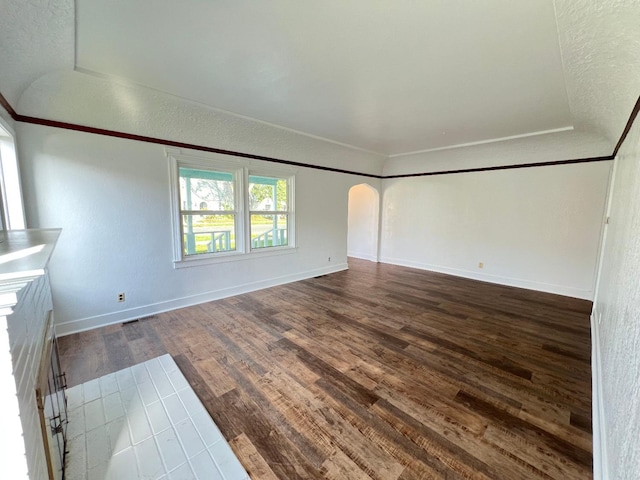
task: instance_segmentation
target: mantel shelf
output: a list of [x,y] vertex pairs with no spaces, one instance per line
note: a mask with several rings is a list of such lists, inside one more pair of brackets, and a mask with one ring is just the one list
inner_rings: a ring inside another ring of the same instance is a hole
[[0,232],[0,292],[14,291],[20,288],[20,284],[23,284],[45,274],[46,267],[62,229],[28,229]]

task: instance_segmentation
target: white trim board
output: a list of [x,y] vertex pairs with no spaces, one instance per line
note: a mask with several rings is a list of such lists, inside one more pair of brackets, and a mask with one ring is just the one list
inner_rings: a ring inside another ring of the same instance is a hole
[[389,257],[381,257],[379,261],[385,263],[413,268],[451,275],[481,281],[508,286],[533,290],[593,301],[593,289],[585,290],[566,286],[533,281],[522,279],[506,277],[467,270],[453,268]]
[[376,256],[370,254],[353,252],[347,252],[347,256],[350,257],[374,262],[378,262],[378,260]]
[[602,385],[601,352],[600,353],[599,331],[599,323],[600,319],[599,314],[594,307],[591,317],[592,349],[592,422],[593,444],[593,476],[594,480],[609,480],[608,465],[608,458],[606,440],[606,431]]
[[271,287],[328,274],[335,273],[348,269],[346,262],[332,266],[283,276],[257,282],[248,283],[232,287],[203,293],[119,311],[56,324],[55,328],[57,336],[64,336],[105,326],[142,318],[161,313],[251,292]]

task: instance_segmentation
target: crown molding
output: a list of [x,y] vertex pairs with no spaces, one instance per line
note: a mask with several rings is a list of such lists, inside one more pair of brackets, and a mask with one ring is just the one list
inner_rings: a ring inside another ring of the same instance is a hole
[[163,145],[167,147],[182,148],[245,158],[292,166],[308,168],[325,171],[359,176],[378,179],[392,179],[456,174],[551,166],[610,161],[614,159],[640,112],[640,96],[636,102],[623,131],[611,155],[604,156],[531,163],[484,167],[431,172],[390,175],[378,175],[282,159],[200,145],[128,133],[113,130],[91,127],[77,124],[22,115],[17,112],[0,92],[0,104],[8,113],[14,121],[63,129],[144,142]]

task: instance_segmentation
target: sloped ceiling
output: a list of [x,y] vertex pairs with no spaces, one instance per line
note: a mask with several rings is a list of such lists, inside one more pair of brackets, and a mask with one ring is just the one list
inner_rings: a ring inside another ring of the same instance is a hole
[[573,126],[565,86],[552,2],[513,2],[509,0],[464,1],[464,8],[451,8],[450,2],[373,2],[366,0],[312,2],[236,0],[209,2],[183,2],[178,10],[173,0],[78,0],[76,66],[86,71],[110,75],[221,109],[381,153],[392,154]]
[[454,146],[563,131],[596,137],[594,156],[614,147],[640,90],[640,2],[636,0],[615,1],[569,0],[522,2],[495,0],[447,2],[333,1],[318,2],[230,0],[213,2],[156,0],[76,0],[36,0],[1,0],[3,14],[0,20],[0,91],[21,114],[70,122],[74,107],[82,119],[82,107],[64,98],[44,104],[42,97],[58,95],[69,72],[129,88],[129,104],[140,105],[148,91],[185,100],[184,106],[199,105],[385,155],[398,156]]

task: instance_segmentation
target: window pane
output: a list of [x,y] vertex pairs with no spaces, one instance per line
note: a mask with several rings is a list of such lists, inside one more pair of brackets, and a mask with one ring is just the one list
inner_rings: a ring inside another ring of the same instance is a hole
[[251,235],[251,248],[255,249],[267,247],[288,245],[287,215],[276,215],[270,214],[260,215],[252,214],[250,227]]
[[225,172],[220,172],[194,169],[181,167],[179,170],[180,174],[180,210],[189,210],[231,211],[235,209],[234,183],[233,174]]
[[183,221],[183,250],[185,255],[191,255],[227,251],[231,251],[236,249],[235,225],[235,215],[230,214],[228,215],[182,215]]
[[250,210],[259,211],[288,211],[288,203],[287,180],[280,178],[253,176],[249,176],[249,196]]

